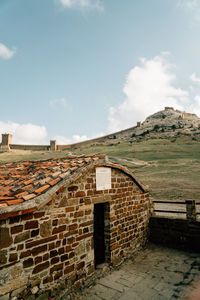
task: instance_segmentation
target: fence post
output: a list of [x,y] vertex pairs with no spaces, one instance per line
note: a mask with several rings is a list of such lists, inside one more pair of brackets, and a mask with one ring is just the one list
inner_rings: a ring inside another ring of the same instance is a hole
[[195,200],[187,200],[185,201],[186,203],[186,214],[187,220],[196,221],[196,205]]

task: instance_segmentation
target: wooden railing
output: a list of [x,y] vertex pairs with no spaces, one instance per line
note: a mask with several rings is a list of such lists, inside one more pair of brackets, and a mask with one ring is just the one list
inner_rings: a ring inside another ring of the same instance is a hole
[[200,221],[200,200],[196,201],[195,200],[177,201],[163,201],[153,200],[153,209],[152,216],[165,217],[171,218],[186,219],[196,221]]

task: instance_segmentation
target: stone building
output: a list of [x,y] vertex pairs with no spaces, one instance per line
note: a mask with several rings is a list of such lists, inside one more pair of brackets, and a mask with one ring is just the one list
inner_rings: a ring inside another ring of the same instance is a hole
[[104,263],[114,265],[119,264],[130,252],[134,253],[146,243],[150,210],[149,194],[145,188],[135,177],[132,173],[123,166],[110,162],[105,155],[73,156],[42,161],[6,163],[0,165],[0,299],[8,299],[20,295],[20,299],[33,299],[45,291],[52,292],[56,287],[61,286],[69,291],[80,287],[88,278],[92,278],[95,273],[96,265]]

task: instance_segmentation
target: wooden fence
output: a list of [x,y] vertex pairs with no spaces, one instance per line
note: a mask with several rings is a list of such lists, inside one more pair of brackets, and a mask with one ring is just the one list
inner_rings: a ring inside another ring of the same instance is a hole
[[181,219],[185,219],[197,221],[200,221],[200,200],[196,200],[176,201],[163,201],[153,200],[153,211],[152,216],[155,217],[153,216]]

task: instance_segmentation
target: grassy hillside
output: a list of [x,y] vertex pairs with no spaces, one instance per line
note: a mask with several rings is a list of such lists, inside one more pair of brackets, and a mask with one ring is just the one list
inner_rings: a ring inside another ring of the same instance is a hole
[[[152,190],[152,195],[154,199],[165,200],[180,200],[195,199],[200,201],[200,143],[189,140],[181,139],[174,142],[169,140],[151,140],[134,143],[126,142],[117,144],[101,145],[82,147],[78,149],[72,149],[73,153],[77,154],[102,153],[107,153],[109,158],[130,168],[143,183],[150,186]],[[0,154],[0,161],[3,162],[7,161],[26,160],[45,159],[53,157],[59,157],[67,155],[67,151],[46,152],[17,151],[13,152]]]
[[[152,191],[152,195],[155,199],[164,200],[177,200],[196,199],[200,200],[200,143],[189,141],[181,140],[174,142],[167,140],[151,140],[138,143],[123,143],[111,146],[100,146],[85,148],[83,153],[107,153],[110,158],[125,165],[132,170],[141,181],[151,187]],[[75,151],[78,154],[82,152],[80,149]]]

